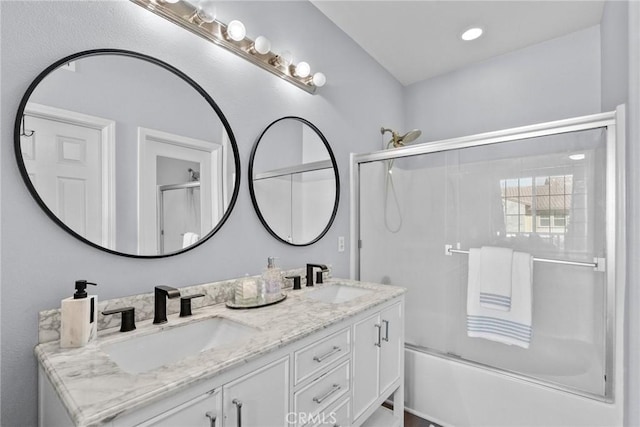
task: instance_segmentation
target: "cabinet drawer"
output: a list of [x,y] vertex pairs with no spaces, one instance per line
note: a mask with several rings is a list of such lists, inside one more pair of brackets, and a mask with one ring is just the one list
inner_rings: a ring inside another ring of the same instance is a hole
[[345,400],[340,400],[326,409],[320,412],[311,422],[314,427],[349,427],[351,424],[351,402],[348,398]]
[[203,395],[158,415],[142,423],[137,425],[137,427],[173,427],[177,426],[188,427],[206,427],[214,425],[221,425],[222,418],[221,395],[220,388],[209,392]]
[[347,360],[334,369],[320,377],[299,391],[294,394],[294,410],[299,420],[302,420],[306,415],[306,419],[310,419],[312,415],[316,414],[328,407],[339,398],[346,395],[350,387],[350,361]]
[[297,384],[315,374],[325,367],[329,365],[334,361],[350,353],[351,349],[350,329],[347,328],[330,336],[319,342],[313,344],[295,352],[294,366],[295,374],[295,383]]

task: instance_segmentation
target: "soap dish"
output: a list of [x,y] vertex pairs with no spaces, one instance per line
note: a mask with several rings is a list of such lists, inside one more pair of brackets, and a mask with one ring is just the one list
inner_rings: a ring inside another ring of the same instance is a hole
[[225,303],[228,308],[237,309],[244,309],[257,308],[272,305],[283,301],[288,296],[285,294],[281,294],[272,299],[266,300],[260,300],[256,299],[252,301],[249,301],[245,303],[236,303],[233,301],[228,301]]

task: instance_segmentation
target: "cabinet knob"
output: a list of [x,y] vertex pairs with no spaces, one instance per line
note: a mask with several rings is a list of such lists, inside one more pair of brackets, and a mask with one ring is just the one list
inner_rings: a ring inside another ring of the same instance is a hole
[[236,398],[232,400],[232,403],[236,406],[237,410],[237,427],[242,427],[242,410],[243,402]]
[[338,346],[333,346],[331,350],[328,352],[320,356],[315,356],[314,355],[313,360],[320,363],[329,357],[341,351],[341,348]]
[[374,343],[375,346],[380,347],[381,347],[381,330],[382,328],[380,324],[375,324],[375,326],[377,329],[377,342]]
[[315,397],[312,400],[318,404],[320,404],[329,397],[333,394],[341,389],[341,386],[338,384],[333,384],[332,388],[326,393],[323,396]]
[[207,411],[205,415],[208,419],[209,417],[210,427],[215,427],[216,423],[216,417],[211,411]]

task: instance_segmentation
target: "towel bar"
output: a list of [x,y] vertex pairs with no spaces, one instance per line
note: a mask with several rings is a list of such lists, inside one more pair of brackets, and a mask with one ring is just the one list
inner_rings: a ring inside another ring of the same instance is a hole
[[[584,262],[578,261],[562,260],[543,258],[534,257],[533,260],[537,262],[551,263],[556,264],[579,266],[586,267],[590,267],[597,271],[605,271],[605,258],[594,258],[594,262]],[[452,245],[445,245],[446,254],[450,255],[454,253],[459,254],[469,254],[469,251],[467,250],[454,249]]]

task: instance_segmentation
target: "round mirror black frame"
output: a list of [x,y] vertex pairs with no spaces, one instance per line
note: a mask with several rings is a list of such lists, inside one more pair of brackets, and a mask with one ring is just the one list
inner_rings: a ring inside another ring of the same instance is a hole
[[[271,235],[279,241],[292,246],[308,246],[317,242],[327,233],[334,221],[336,216],[340,197],[340,183],[337,163],[333,152],[327,140],[323,134],[314,124],[303,118],[295,116],[285,116],[270,123],[262,132],[257,139],[251,151],[248,169],[248,183],[252,202],[254,209],[262,224]],[[299,244],[290,242],[279,236],[269,225],[259,208],[253,183],[253,169],[255,157],[259,144],[264,135],[271,127],[280,122],[281,121],[291,119],[299,121],[313,129],[322,141],[329,154],[331,162],[333,167],[335,179],[335,201],[331,216],[326,226],[323,230],[316,238],[309,242]]]
[[[33,198],[48,216],[59,226],[72,236],[93,247],[112,254],[133,258],[142,258],[146,259],[170,257],[186,252],[202,244],[213,236],[222,226],[226,222],[234,207],[239,193],[241,172],[239,153],[235,137],[227,120],[219,107],[204,89],[188,76],[176,68],[156,58],[136,52],[118,49],[95,49],[80,52],[70,55],[57,61],[48,67],[37,76],[27,89],[19,105],[14,126],[14,150],[19,170],[26,185]],[[159,66],[172,73],[187,83],[202,96],[215,112],[222,123],[228,136],[233,153],[235,165],[235,175],[234,190],[227,209],[218,224],[207,234],[191,246],[171,253],[154,255],[142,255],[120,252],[99,245],[79,235],[60,220],[49,208],[39,195],[32,183],[22,157],[20,137],[22,118],[30,96],[43,79],[51,72],[64,64],[81,58],[101,55],[117,55],[130,57],[146,61]]]

